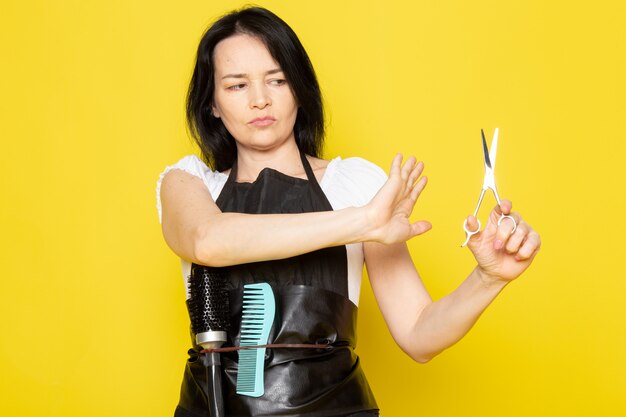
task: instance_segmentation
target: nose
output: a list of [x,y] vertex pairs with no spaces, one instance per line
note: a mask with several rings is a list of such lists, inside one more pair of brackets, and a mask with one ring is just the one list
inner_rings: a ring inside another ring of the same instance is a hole
[[254,83],[250,90],[250,108],[257,108],[262,109],[272,104],[268,89],[267,88],[264,83]]

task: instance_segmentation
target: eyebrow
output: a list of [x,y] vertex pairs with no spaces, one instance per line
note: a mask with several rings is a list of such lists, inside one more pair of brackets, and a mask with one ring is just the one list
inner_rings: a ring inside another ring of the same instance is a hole
[[[233,78],[247,78],[249,74],[242,73],[240,74],[227,74],[220,79]],[[281,68],[275,68],[277,69],[273,69],[266,72],[265,75],[270,75],[278,73],[283,72]]]

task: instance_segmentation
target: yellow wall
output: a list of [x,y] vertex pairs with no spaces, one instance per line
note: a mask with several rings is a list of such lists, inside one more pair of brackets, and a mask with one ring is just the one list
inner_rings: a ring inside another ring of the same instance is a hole
[[[435,299],[454,289],[473,266],[470,253],[458,246],[463,241],[462,220],[473,208],[483,179],[479,129],[501,128],[497,176],[500,191],[541,232],[545,246],[530,271],[507,288],[464,340],[426,365],[413,364],[392,342],[367,285],[362,295],[358,351],[385,416],[556,416],[618,415],[626,411],[626,340],[625,193],[626,127],[625,5],[620,1],[571,2],[423,1],[261,1],[291,24],[301,38],[317,69],[330,114],[326,157],[359,155],[386,167],[396,150],[424,159],[431,184],[420,200],[417,217],[432,220],[435,229],[410,243],[414,260]],[[242,2],[31,1],[4,0],[0,17],[0,95],[1,273],[0,416],[172,416],[188,344],[188,322],[179,263],[162,240],[155,207],[155,182],[163,167],[194,151],[184,131],[183,104],[197,43],[208,22]]]

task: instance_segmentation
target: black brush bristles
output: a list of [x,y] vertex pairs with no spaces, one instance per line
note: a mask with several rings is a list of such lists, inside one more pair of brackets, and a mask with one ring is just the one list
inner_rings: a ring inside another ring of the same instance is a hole
[[227,331],[229,326],[229,302],[228,295],[225,289],[225,278],[219,268],[194,265],[188,280],[189,293],[190,297],[187,301],[187,305],[193,333],[196,334],[214,331]]

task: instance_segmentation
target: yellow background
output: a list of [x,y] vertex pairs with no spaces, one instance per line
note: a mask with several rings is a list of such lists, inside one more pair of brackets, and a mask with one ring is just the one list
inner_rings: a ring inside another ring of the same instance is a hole
[[[625,2],[617,1],[572,2],[568,1],[326,1],[261,1],[290,24],[299,35],[317,69],[328,109],[328,136],[325,156],[362,156],[386,168],[396,151],[424,159],[430,183],[420,200],[416,217],[432,220],[434,230],[410,243],[414,260],[434,299],[454,290],[474,265],[469,251],[458,248],[463,239],[462,220],[474,209],[483,174],[479,130],[500,127],[497,180],[500,192],[540,231],[545,245],[532,268],[503,292],[465,339],[426,365],[413,364],[392,342],[367,284],[361,298],[358,351],[385,416],[555,416],[624,415],[626,411],[626,279],[625,162],[626,155]],[[197,44],[205,27],[217,16],[243,4],[235,1],[3,1],[0,14],[0,95],[1,275],[0,416],[171,416],[177,399],[188,343],[188,322],[179,262],[162,239],[155,206],[155,181],[164,167],[195,151],[185,133],[183,105]],[[480,214],[483,219],[494,202],[490,195]]]

